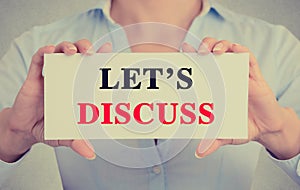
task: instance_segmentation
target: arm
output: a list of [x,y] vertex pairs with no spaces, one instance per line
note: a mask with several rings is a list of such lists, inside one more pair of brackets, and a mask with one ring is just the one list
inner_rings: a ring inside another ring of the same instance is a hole
[[[268,150],[279,160],[286,160],[285,171],[289,170],[287,173],[294,178],[296,182],[300,182],[299,177],[296,173],[296,166],[299,159],[300,147],[300,120],[296,113],[300,109],[296,106],[299,105],[299,100],[295,100],[295,95],[293,95],[299,87],[299,80],[300,76],[297,76],[299,69],[298,67],[290,67],[295,65],[286,64],[287,63],[296,63],[300,60],[296,59],[300,51],[299,47],[299,43],[293,43],[297,46],[292,48],[295,52],[291,52],[291,48],[286,48],[285,54],[295,58],[291,60],[284,60],[286,65],[284,67],[289,69],[283,71],[290,82],[288,86],[289,89],[282,93],[290,99],[290,104],[279,102],[284,97],[277,98],[264,79],[261,73],[256,59],[252,53],[245,47],[238,44],[234,44],[225,40],[219,41],[212,38],[205,38],[202,43],[199,49],[201,54],[211,52],[215,54],[221,54],[227,52],[239,53],[244,52],[250,52],[249,70],[249,92],[248,96],[249,100],[248,105],[248,129],[249,135],[248,139],[217,139],[208,147],[203,145],[208,143],[200,143],[196,151],[196,157],[204,157],[218,149],[221,146],[229,144],[237,145],[246,143],[250,141],[256,141],[263,145]],[[196,51],[186,45],[186,51]],[[286,47],[279,47],[281,52]],[[283,55],[284,59],[289,56]]]
[[43,55],[49,53],[64,53],[68,55],[74,54],[78,52],[82,53],[86,53],[91,46],[90,42],[86,40],[80,40],[74,44],[67,42],[63,42],[56,46],[47,46],[40,48],[32,58],[31,64],[26,78],[16,98],[12,107],[3,109],[0,113],[0,159],[6,162],[13,162],[17,160],[34,144],[38,142],[46,143],[51,146],[67,146],[71,148],[76,152],[82,156],[91,159],[96,156],[88,144],[83,140],[48,141],[44,141],[43,135],[44,131],[44,101],[43,103],[44,95],[44,83],[42,74],[43,62]]
[[[38,142],[44,143],[54,147],[57,146],[67,146],[71,148],[76,152],[87,159],[91,159],[95,158],[95,154],[92,149],[92,147],[83,140],[69,140],[45,141],[43,136],[44,128],[44,79],[42,75],[43,63],[43,55],[49,53],[64,53],[67,55],[72,55],[76,53],[91,54],[88,51],[92,45],[88,40],[81,40],[73,44],[69,42],[63,42],[56,46],[46,46],[39,49],[32,58],[31,64],[26,78],[17,95],[12,106],[10,107],[3,108],[0,114],[0,159],[5,162],[11,163],[17,161],[25,152],[29,150],[32,145]],[[9,82],[8,86],[13,83],[13,78],[16,73],[7,73],[14,69],[10,68],[18,65],[9,64],[9,59],[5,57],[5,61],[1,64],[0,71],[4,75],[0,82],[2,83]],[[97,52],[110,52],[112,48],[110,43],[105,43]],[[2,94],[2,96],[12,96],[12,94]],[[2,107],[5,107],[5,103],[3,103]],[[12,58],[16,56],[8,56]]]

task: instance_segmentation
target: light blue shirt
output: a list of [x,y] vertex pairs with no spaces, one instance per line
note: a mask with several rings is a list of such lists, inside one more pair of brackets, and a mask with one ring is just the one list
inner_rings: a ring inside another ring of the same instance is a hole
[[[142,190],[173,189],[246,189],[250,188],[258,158],[258,154],[261,147],[256,143],[251,143],[244,145],[223,147],[208,157],[200,159],[193,157],[199,140],[191,140],[186,147],[173,158],[161,164],[156,164],[157,159],[164,160],[168,152],[174,151],[181,142],[180,140],[173,140],[165,142],[166,146],[158,147],[149,154],[143,155],[151,166],[146,168],[140,168],[136,169],[117,166],[99,157],[92,161],[82,158],[67,148],[61,147],[55,149],[56,156],[64,188],[73,190],[82,189],[138,189]],[[194,20],[188,31],[201,39],[208,36],[218,39],[224,39],[247,46],[257,58],[264,77],[276,96],[280,105],[293,108],[300,117],[300,48],[299,41],[282,26],[274,26],[259,20],[236,14],[221,7],[217,4],[212,3],[206,13],[199,16]],[[10,49],[2,59],[0,65],[0,109],[11,106],[27,74],[32,55],[40,48],[48,44],[57,44],[63,41],[69,41],[73,42],[85,38],[93,42],[109,32],[121,26],[112,22],[108,14],[104,12],[101,6],[78,15],[69,17],[57,22],[44,26],[35,27],[14,41]],[[299,163],[300,155],[289,160],[281,161],[270,157],[274,162],[291,176],[300,185],[300,170]],[[0,161],[0,186],[12,170],[17,167],[17,163],[10,164]],[[126,141],[139,147],[141,146],[154,146],[153,140]],[[197,47],[199,42],[191,41],[187,38],[187,42]],[[111,37],[114,47],[118,47],[118,42]],[[131,160],[130,156],[121,157],[125,162]],[[113,153],[113,149],[107,146],[107,151]]]

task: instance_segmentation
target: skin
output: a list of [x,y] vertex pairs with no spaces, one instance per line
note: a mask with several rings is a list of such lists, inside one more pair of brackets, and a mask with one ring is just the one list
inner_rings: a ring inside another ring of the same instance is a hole
[[[240,140],[232,139],[216,139],[208,149],[203,149],[203,146],[199,145],[196,151],[196,156],[200,158],[209,155],[221,146],[229,144],[242,144],[252,141],[256,141],[260,143],[275,155],[278,159],[288,159],[300,153],[300,147],[299,143],[300,137],[300,121],[295,112],[289,108],[284,108],[280,106],[271,90],[261,74],[256,58],[246,47],[223,40],[218,40],[210,37],[203,39],[199,48],[195,49],[188,44],[184,43],[182,48],[186,52],[197,52],[203,54],[210,52],[217,54],[222,54],[228,52],[239,53],[246,52],[250,52],[250,59],[249,64],[250,68],[249,79],[249,110],[248,121],[249,138]],[[92,43],[85,39],[74,43],[70,42],[63,42],[55,46],[51,45],[40,48],[33,56],[30,68],[26,79],[16,98],[12,107],[3,109],[0,113],[0,159],[7,162],[13,162],[19,159],[34,144],[39,142],[47,144],[54,147],[61,146],[66,146],[70,148],[80,155],[88,159],[93,159],[96,157],[92,146],[87,142],[83,140],[69,140],[45,141],[43,136],[44,124],[43,80],[42,71],[44,54],[57,53],[63,53],[67,55],[71,55],[78,53],[89,55],[94,52],[90,48]],[[134,23],[151,21],[172,24],[187,30],[195,17],[202,11],[198,8],[203,4],[200,0],[192,0],[187,2],[182,0],[166,0],[158,3],[154,0],[140,1],[142,0],[129,0],[125,2],[120,0],[112,1],[111,16],[116,22],[123,26]],[[175,51],[174,49],[155,44],[150,45],[145,44],[137,47],[133,47],[133,52],[146,52],[149,50],[159,52]],[[112,47],[110,43],[105,43],[96,53],[112,52]],[[182,8],[181,14],[174,17],[173,14],[178,8]],[[182,4],[183,2],[184,6],[177,6]],[[129,4],[133,6],[126,6]]]
[[[278,103],[275,96],[261,74],[258,63],[255,57],[248,48],[238,44],[234,44],[228,41],[224,40],[219,41],[213,38],[207,37],[202,42],[198,50],[198,53],[205,54],[209,52],[219,55],[227,52],[240,53],[246,52],[250,54],[249,69],[249,78],[248,111],[248,139],[218,139],[213,142],[211,146],[207,149],[199,144],[195,155],[199,158],[204,157],[215,151],[221,146],[230,144],[235,145],[244,144],[253,141],[257,141],[274,154],[273,155],[279,159],[289,159],[299,154],[300,150],[299,144],[300,136],[300,121],[293,109],[281,107]],[[183,49],[187,52],[197,52],[194,48],[185,43]]]
[[[70,148],[80,155],[88,159],[94,159],[96,156],[92,147],[89,143],[84,140],[65,140],[45,141],[44,136],[44,79],[42,75],[43,59],[44,54],[57,53],[63,53],[67,55],[72,55],[76,53],[80,53],[89,55],[93,52],[90,48],[92,44],[87,40],[83,39],[74,43],[68,42],[63,42],[55,46],[51,45],[40,48],[33,56],[27,77],[17,96],[13,106],[5,109],[0,112],[0,159],[7,162],[14,162],[34,144],[40,142],[54,147],[61,146],[66,146]],[[96,52],[100,53],[111,52],[112,48],[111,43],[106,43]]]

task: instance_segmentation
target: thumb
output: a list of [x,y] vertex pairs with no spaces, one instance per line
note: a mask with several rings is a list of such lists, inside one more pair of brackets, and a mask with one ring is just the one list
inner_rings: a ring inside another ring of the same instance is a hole
[[262,74],[261,74],[259,66],[257,60],[254,55],[248,48],[238,44],[233,44],[232,47],[232,51],[235,53],[249,53],[249,68],[250,66],[249,74],[250,78],[252,78],[256,80],[263,80]]
[[70,146],[71,149],[80,155],[90,160],[94,160],[96,157],[95,151],[92,145],[86,140],[73,140]]
[[202,158],[207,156],[214,152],[219,148],[224,145],[231,144],[232,144],[233,140],[234,139],[215,139],[217,140],[209,139],[203,139],[199,144],[196,150],[195,155],[198,158]]
[[27,78],[30,80],[40,80],[42,77],[42,72],[44,61],[44,54],[49,54],[54,52],[55,50],[55,46],[51,45],[50,46],[46,46],[41,48],[33,55],[30,67],[28,73]]

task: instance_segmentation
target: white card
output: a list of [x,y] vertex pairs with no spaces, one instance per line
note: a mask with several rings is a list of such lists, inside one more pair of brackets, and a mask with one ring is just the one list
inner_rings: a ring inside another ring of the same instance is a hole
[[157,138],[162,139],[177,138],[227,138],[242,139],[248,137],[248,96],[249,54],[226,54],[218,56],[203,56],[193,53],[106,53],[89,56],[83,56],[79,54],[68,56],[61,54],[46,54],[44,59],[45,93],[45,140],[64,139],[150,139]]

